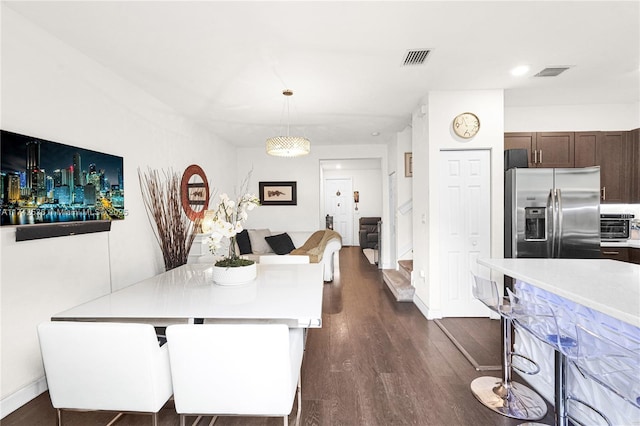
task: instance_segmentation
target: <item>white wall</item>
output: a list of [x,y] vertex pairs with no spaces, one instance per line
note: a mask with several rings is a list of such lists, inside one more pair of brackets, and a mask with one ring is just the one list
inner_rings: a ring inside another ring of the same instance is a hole
[[[412,152],[412,129],[409,126],[397,134],[396,160],[395,169],[397,174],[396,187],[397,191],[396,198],[396,237],[397,259],[413,259],[413,241],[412,237],[413,223],[413,209],[411,208],[413,201],[413,177],[405,177],[405,163],[404,154],[407,152]],[[402,207],[403,212],[397,210]]]
[[164,105],[92,61],[48,35],[2,5],[2,98],[1,125],[3,129],[124,157],[125,207],[129,213],[124,221],[113,222],[111,232],[15,243],[15,228],[5,226],[0,231],[1,331],[1,416],[5,415],[43,390],[44,383],[35,326],[57,312],[161,272],[164,268],[160,251],[154,238],[141,199],[136,168],[173,169],[180,173],[190,164],[200,164],[215,187],[233,185],[236,180],[234,148],[173,113]]
[[640,103],[633,104],[567,105],[554,105],[530,107],[506,107],[504,112],[505,132],[532,132],[555,131],[607,131],[630,130],[640,127]]
[[[416,288],[415,303],[428,318],[437,318],[441,316],[442,302],[439,263],[439,194],[438,169],[441,150],[486,149],[491,150],[491,256],[500,257],[503,251],[502,231],[503,221],[503,195],[504,191],[503,172],[503,90],[498,90],[476,91],[439,91],[431,92],[422,100],[425,108],[419,107],[413,118],[413,159],[414,163],[413,194],[414,217],[413,226],[414,256],[414,271],[417,272],[414,282]],[[462,142],[454,136],[451,127],[452,119],[460,113],[467,111],[474,112],[482,122],[480,132],[473,138]]]

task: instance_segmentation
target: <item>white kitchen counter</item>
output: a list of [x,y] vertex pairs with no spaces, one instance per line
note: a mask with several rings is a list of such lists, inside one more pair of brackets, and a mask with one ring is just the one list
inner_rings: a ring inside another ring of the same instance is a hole
[[545,290],[640,328],[640,265],[604,259],[518,259],[479,259],[478,263],[487,267]]
[[633,240],[610,241],[605,241],[601,242],[601,247],[620,247],[639,248],[640,250],[640,240],[635,239]]

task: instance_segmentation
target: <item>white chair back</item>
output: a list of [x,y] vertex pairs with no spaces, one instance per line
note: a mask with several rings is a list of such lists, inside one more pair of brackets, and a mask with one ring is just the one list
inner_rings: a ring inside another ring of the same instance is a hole
[[285,422],[292,409],[300,374],[303,352],[303,329],[289,329],[285,324],[204,324],[200,325],[171,325],[166,330],[170,354],[176,412],[182,415],[252,415],[285,417]]
[[172,395],[172,387],[168,351],[166,345],[160,347],[153,326],[146,324],[75,322],[54,321],[40,324],[38,330],[42,356],[50,395],[53,406],[58,409],[123,411],[157,413]]
[[267,255],[263,256],[260,256],[259,261],[260,264],[306,264],[310,263],[310,258],[306,255]]

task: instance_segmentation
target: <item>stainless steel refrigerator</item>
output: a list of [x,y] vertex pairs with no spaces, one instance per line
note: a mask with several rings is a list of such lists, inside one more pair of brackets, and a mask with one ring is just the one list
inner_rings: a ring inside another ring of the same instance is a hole
[[600,258],[600,167],[587,168],[515,168],[507,171],[505,177],[505,258]]

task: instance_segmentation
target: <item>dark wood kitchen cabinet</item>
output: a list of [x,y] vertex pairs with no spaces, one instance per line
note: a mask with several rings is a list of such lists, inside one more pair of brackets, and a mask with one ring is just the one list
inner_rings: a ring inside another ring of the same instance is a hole
[[528,167],[534,167],[532,154],[535,143],[535,133],[529,132],[515,132],[511,133],[504,133],[504,150],[513,149],[527,149]]
[[575,167],[601,166],[601,203],[626,203],[630,201],[631,187],[631,164],[630,151],[627,139],[630,132],[576,132],[575,137]]
[[[640,203],[640,128],[628,132],[629,138],[628,144],[629,144],[631,167],[630,173],[631,179],[631,187],[630,202],[635,204]],[[639,253],[640,249],[638,249]]]
[[586,167],[598,165],[598,161],[596,157],[596,145],[599,132],[575,132],[575,150],[574,161],[575,167]]
[[515,132],[513,133],[505,133],[504,138],[504,149],[526,149],[528,154],[529,163],[529,167],[574,167],[574,132]]
[[536,134],[536,145],[537,153],[534,153],[534,160],[537,154],[537,167],[564,167],[562,168],[574,167],[574,132],[540,132]]
[[630,262],[636,264],[640,264],[640,249],[638,248],[630,248],[629,251],[629,256]]
[[630,258],[629,248],[625,247],[601,247],[601,254],[602,258],[609,259],[618,260],[620,261],[629,262]]

